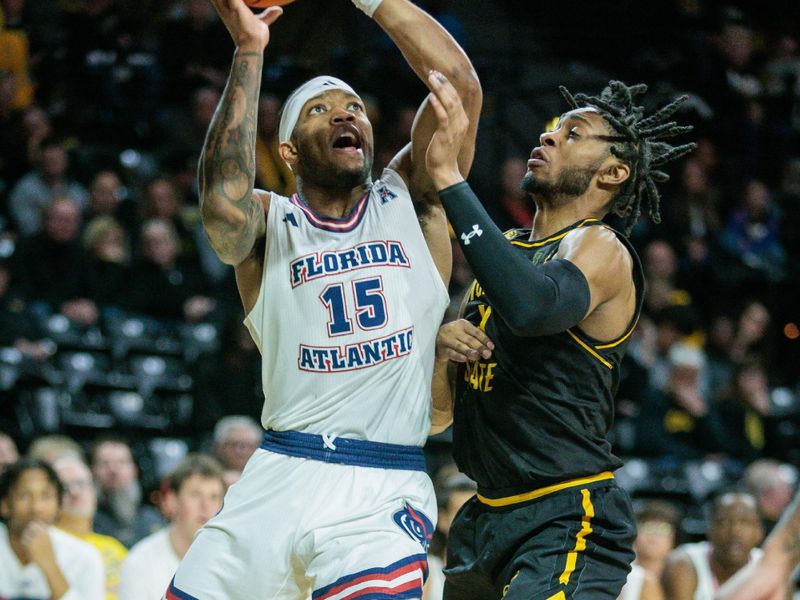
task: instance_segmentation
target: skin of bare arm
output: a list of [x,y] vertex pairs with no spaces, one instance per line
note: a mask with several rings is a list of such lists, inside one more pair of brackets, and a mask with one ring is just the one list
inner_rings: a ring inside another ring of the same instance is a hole
[[[393,40],[417,75],[424,83],[432,69],[448,75],[459,94],[470,122],[458,159],[459,169],[464,176],[468,175],[474,156],[475,142],[482,103],[482,92],[479,80],[471,63],[463,50],[446,30],[432,17],[408,0],[384,0],[374,14],[374,19]],[[419,109],[412,128],[411,142],[388,165],[400,174],[406,181],[418,210],[423,233],[434,261],[446,286],[449,282],[452,265],[452,258],[447,220],[425,166],[425,153],[436,126],[436,119],[427,98]]]
[[266,214],[269,204],[269,193],[253,189],[255,176],[255,148],[258,102],[264,51],[269,41],[269,27],[282,13],[282,9],[273,7],[256,16],[241,0],[211,0],[236,45],[233,62],[227,84],[208,131],[199,164],[200,207],[204,228],[212,246],[221,260],[237,268],[237,281],[246,311],[251,309],[257,297],[261,279],[260,265],[263,258],[258,250],[262,248],[266,231]]
[[695,591],[697,586],[697,575],[689,557],[681,550],[675,550],[669,558],[662,579],[662,583],[665,596],[671,600],[693,600]]

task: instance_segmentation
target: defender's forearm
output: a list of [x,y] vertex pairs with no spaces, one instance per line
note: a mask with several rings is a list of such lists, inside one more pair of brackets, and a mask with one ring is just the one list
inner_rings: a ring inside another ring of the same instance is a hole
[[426,81],[430,70],[436,70],[444,74],[454,86],[464,101],[470,101],[474,95],[480,98],[481,91],[478,77],[466,53],[445,29],[431,16],[408,0],[383,0],[373,16],[375,20],[393,40],[421,81]]
[[212,245],[221,259],[228,264],[239,264],[250,252],[258,235],[264,228],[264,212],[259,202],[252,198],[255,176],[255,150],[258,102],[263,60],[263,52],[237,49],[227,84],[208,131],[199,164],[200,203],[204,226]]

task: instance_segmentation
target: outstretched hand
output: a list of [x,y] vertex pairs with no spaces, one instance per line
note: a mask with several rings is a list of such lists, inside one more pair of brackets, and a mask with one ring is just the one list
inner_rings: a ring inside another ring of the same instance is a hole
[[458,166],[458,156],[469,126],[469,121],[459,95],[454,87],[445,76],[437,71],[431,71],[428,77],[428,86],[431,91],[429,100],[437,119],[437,128],[429,144],[426,155],[426,167],[438,191],[464,180]]
[[282,8],[276,6],[268,8],[260,13],[256,14],[241,0],[211,0],[211,1],[230,34],[237,48],[253,51],[263,51],[269,43],[270,35],[269,27],[278,19],[283,12]]
[[436,343],[436,359],[446,359],[456,362],[476,361],[481,358],[487,359],[491,357],[494,344],[485,333],[485,332],[465,319],[460,319],[441,326],[438,333]]

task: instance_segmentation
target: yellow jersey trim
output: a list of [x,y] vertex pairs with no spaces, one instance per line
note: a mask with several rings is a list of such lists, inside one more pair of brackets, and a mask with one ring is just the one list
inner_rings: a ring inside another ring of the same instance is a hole
[[582,526],[576,537],[574,549],[568,553],[564,570],[559,579],[559,583],[565,586],[569,585],[570,578],[576,567],[578,554],[582,552],[586,549],[586,538],[592,531],[591,520],[595,515],[595,513],[591,498],[590,490],[582,488],[581,493],[583,497],[582,502],[584,513],[582,520]]
[[637,319],[628,331],[623,336],[612,342],[606,343],[599,345],[594,346],[595,349],[599,350],[612,348],[617,346],[626,340],[633,332],[638,322],[638,317]]
[[611,479],[614,479],[614,474],[609,471],[595,475],[571,480],[532,490],[524,493],[506,497],[494,499],[485,497],[479,493],[475,495],[481,503],[494,507],[502,507],[537,499],[550,494],[566,489]]
[[540,241],[532,242],[512,241],[511,244],[527,248],[531,248],[538,247],[563,238],[564,237],[574,230],[582,227],[589,222],[598,222],[600,219],[593,218],[589,218],[582,221],[572,228],[560,234],[552,236]]
[[593,356],[609,369],[613,369],[613,365],[599,354],[569,329],[565,331],[581,346],[590,354]]

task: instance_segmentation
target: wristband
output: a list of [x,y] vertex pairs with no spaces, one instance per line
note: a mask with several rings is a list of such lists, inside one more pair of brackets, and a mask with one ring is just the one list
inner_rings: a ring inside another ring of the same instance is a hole
[[371,18],[372,18],[375,12],[383,0],[352,0],[354,5],[361,10]]

